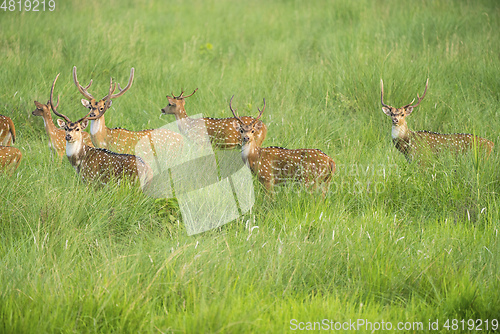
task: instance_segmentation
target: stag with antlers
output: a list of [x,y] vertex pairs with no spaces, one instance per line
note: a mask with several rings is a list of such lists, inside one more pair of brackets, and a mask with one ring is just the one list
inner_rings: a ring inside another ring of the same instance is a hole
[[66,147],[66,154],[71,164],[84,181],[89,182],[98,181],[105,184],[112,179],[119,180],[123,178],[127,178],[132,181],[140,180],[142,187],[146,186],[152,178],[152,171],[148,164],[144,162],[141,158],[134,155],[115,153],[105,149],[90,147],[84,143],[82,132],[87,127],[88,123],[87,115],[74,123],[66,116],[56,111],[59,104],[59,97],[55,107],[53,103],[53,95],[54,87],[59,75],[58,73],[53,83],[51,90],[49,103],[52,110],[56,115],[62,118],[57,120],[59,126],[65,131]]
[[272,190],[273,186],[284,182],[291,181],[301,183],[309,187],[311,186],[316,187],[320,184],[324,184],[323,195],[331,180],[332,176],[335,170],[335,165],[334,160],[320,150],[316,149],[289,149],[278,147],[268,147],[262,148],[257,144],[255,136],[261,130],[263,123],[259,120],[265,109],[265,98],[262,110],[258,109],[260,113],[258,117],[250,121],[246,121],[239,117],[236,112],[232,107],[232,102],[233,96],[229,104],[230,109],[234,115],[233,124],[234,129],[240,134],[242,149],[242,158],[244,162],[258,178],[267,190]]
[[409,130],[406,119],[425,97],[427,91],[429,79],[427,79],[424,92],[422,96],[417,95],[417,100],[416,104],[410,103],[399,108],[395,108],[384,103],[383,98],[384,94],[383,83],[381,79],[381,97],[382,111],[392,119],[392,138],[396,147],[405,157],[410,162],[416,158],[420,159],[428,153],[435,154],[446,151],[454,153],[464,153],[471,150],[476,147],[484,150],[489,156],[494,145],[493,142],[475,135],[462,133],[444,134],[426,131],[413,131]]
[[[132,131],[121,128],[108,128],[105,124],[104,114],[112,104],[112,100],[121,96],[130,89],[134,76],[134,68],[131,69],[129,81],[126,87],[122,89],[118,83],[114,85],[111,78],[108,95],[98,101],[87,91],[92,84],[92,79],[86,87],[80,85],[77,78],[77,69],[75,65],[73,69],[73,76],[74,82],[79,91],[86,99],[81,100],[82,104],[91,111],[87,118],[90,122],[90,134],[92,141],[96,147],[105,148],[118,153],[137,154],[144,152],[148,152],[152,149],[155,155],[157,149],[166,150],[170,156],[174,157],[182,150],[183,142],[182,135],[166,129],[154,129],[138,131]],[[153,147],[144,147],[138,143],[153,144]],[[113,93],[118,85],[118,93]]]

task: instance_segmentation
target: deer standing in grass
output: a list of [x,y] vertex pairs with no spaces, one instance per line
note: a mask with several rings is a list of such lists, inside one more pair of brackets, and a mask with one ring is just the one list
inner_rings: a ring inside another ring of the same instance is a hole
[[449,134],[442,134],[434,132],[424,131],[410,131],[406,122],[406,118],[421,102],[425,96],[427,91],[429,78],[427,80],[424,92],[421,98],[417,93],[417,103],[412,105],[413,101],[409,104],[399,108],[395,108],[384,103],[383,98],[384,93],[383,86],[383,82],[381,79],[381,99],[382,109],[385,114],[391,117],[392,121],[392,138],[396,147],[406,158],[410,162],[416,158],[420,158],[426,154],[430,153],[435,154],[446,151],[454,153],[463,153],[478,148],[485,150],[488,156],[491,152],[494,145],[491,141],[472,134],[457,133]]
[[[71,164],[84,181],[89,182],[98,181],[105,184],[112,179],[120,180],[125,177],[132,181],[140,180],[142,186],[146,186],[152,178],[152,172],[149,166],[141,158],[134,155],[117,153],[104,149],[91,147],[85,144],[82,133],[88,124],[87,115],[74,123],[66,116],[58,112],[56,107],[53,103],[53,93],[55,84],[59,75],[58,73],[53,83],[51,90],[49,103],[53,112],[65,120],[59,119],[57,121],[59,126],[65,131],[66,149],[66,154]],[[59,105],[59,97],[58,99],[57,106]]]
[[265,98],[262,110],[258,109],[260,113],[258,117],[250,121],[245,121],[237,115],[231,104],[232,97],[229,106],[234,116],[233,123],[234,129],[239,132],[242,144],[242,158],[244,163],[248,165],[253,174],[257,176],[260,182],[264,185],[267,190],[272,190],[273,186],[282,183],[289,181],[293,181],[316,187],[322,182],[327,187],[322,189],[324,194],[330,182],[336,166],[332,158],[328,156],[320,150],[316,149],[289,149],[278,147],[267,147],[263,148],[258,145],[255,136],[264,124],[259,120],[263,113],[265,108]]
[[11,146],[14,142],[15,144],[15,136],[16,136],[14,123],[13,123],[12,119],[6,116],[2,115],[0,115],[0,145],[7,146]]
[[[209,139],[213,146],[220,149],[232,149],[240,146],[241,141],[240,134],[233,126],[234,118],[212,118],[206,117],[197,119],[189,118],[185,110],[185,98],[192,96],[197,90],[196,88],[192,94],[185,96],[183,90],[179,96],[175,96],[172,92],[172,96],[167,96],[168,104],[165,108],[161,109],[163,114],[171,114],[175,115],[178,127],[181,133],[188,138],[199,143],[202,136],[203,127],[206,127]],[[261,127],[255,134],[255,139],[257,146],[261,145],[265,138],[267,133],[267,128],[265,124],[260,121]],[[244,116],[240,118],[245,122],[251,122],[255,119],[252,117]]]
[[[55,126],[53,122],[51,109],[49,100],[47,104],[43,104],[37,101],[34,101],[36,108],[32,113],[35,116],[41,116],[43,119],[46,132],[49,137],[49,148],[56,152],[61,161],[65,154],[66,146],[65,131]],[[85,132],[82,132],[84,142],[87,146],[94,147],[91,140],[89,133]]]
[[[134,68],[131,69],[130,77],[127,85],[123,90],[118,83],[119,92],[114,94],[115,87],[111,79],[109,93],[98,102],[88,91],[92,83],[92,79],[86,87],[82,87],[79,83],[77,77],[77,69],[75,65],[73,69],[73,76],[74,82],[79,91],[86,99],[81,100],[82,104],[91,111],[87,118],[90,122],[90,134],[92,141],[96,147],[105,148],[118,153],[122,153],[131,154],[149,151],[149,147],[136,147],[143,137],[149,139],[141,143],[152,143],[166,150],[174,158],[182,149],[183,143],[183,139],[180,134],[164,129],[154,129],[138,131],[132,131],[121,128],[108,128],[105,124],[104,114],[112,104],[112,100],[121,96],[131,87],[134,75]],[[155,146],[152,153],[156,153]]]

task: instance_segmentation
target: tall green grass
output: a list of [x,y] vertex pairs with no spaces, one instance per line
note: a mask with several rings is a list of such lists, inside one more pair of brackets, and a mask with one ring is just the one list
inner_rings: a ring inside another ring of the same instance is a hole
[[[441,332],[446,319],[497,319],[500,313],[499,246],[500,209],[499,132],[500,66],[500,8],[495,1],[248,1],[140,1],[57,1],[56,12],[0,12],[0,113],[13,118],[19,136],[15,145],[23,151],[23,161],[14,176],[0,175],[0,332],[221,332],[225,333],[288,332],[292,322],[357,321],[422,322],[428,331],[429,322],[439,320]],[[168,103],[164,95],[200,88],[186,103],[188,113],[229,118],[228,98],[235,95],[233,104],[240,114],[257,114],[264,97],[267,105],[263,120],[269,126],[265,146],[321,148],[337,162],[337,171],[326,199],[294,185],[281,187],[271,199],[255,181],[256,202],[251,212],[216,230],[188,237],[174,200],[154,200],[128,184],[89,187],[81,182],[66,158],[61,164],[51,159],[41,119],[31,115],[34,100],[47,101],[55,74],[61,73],[56,90],[61,99],[59,111],[76,120],[86,113],[71,77],[71,68],[76,65],[82,85],[93,79],[92,94],[99,98],[107,93],[109,78],[124,84],[132,66],[137,70],[132,88],[106,112],[106,124],[135,130],[159,127],[175,120],[159,112]],[[470,154],[460,157],[445,156],[422,167],[407,162],[391,143],[389,118],[381,112],[379,79],[384,79],[386,102],[396,106],[409,103],[423,89],[427,76],[431,83],[426,97],[408,120],[411,130],[475,133],[497,144],[488,160]]]

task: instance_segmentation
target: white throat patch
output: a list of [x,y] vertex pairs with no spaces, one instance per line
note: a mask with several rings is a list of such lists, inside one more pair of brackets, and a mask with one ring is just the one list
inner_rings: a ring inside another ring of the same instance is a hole
[[91,135],[95,135],[99,132],[100,126],[100,119],[95,119],[97,120],[91,120],[90,123],[90,133]]
[[66,155],[69,157],[71,157],[77,154],[81,150],[82,146],[82,141],[80,140],[81,141],[76,141],[71,143],[67,142],[66,143]]

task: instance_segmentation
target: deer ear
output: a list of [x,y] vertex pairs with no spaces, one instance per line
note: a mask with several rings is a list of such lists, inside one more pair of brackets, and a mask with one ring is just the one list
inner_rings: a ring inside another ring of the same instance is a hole
[[43,106],[44,105],[39,102],[38,101],[34,101],[35,106],[39,109],[42,109]]
[[240,130],[240,125],[238,121],[234,119],[232,122],[233,126],[237,132],[238,131]]
[[89,109],[91,108],[91,104],[88,100],[84,99],[81,99],[81,102],[83,106]]
[[84,119],[86,120],[81,121],[80,126],[81,124],[81,129],[84,130],[88,125],[88,119]]
[[391,109],[386,107],[382,107],[382,110],[386,115],[391,116],[392,116],[392,114]]
[[64,121],[61,119],[57,119],[57,122],[60,128],[65,129],[65,121]]
[[263,122],[259,120],[254,126],[254,128],[258,131],[260,131],[261,130],[263,126]]
[[407,115],[411,114],[413,110],[413,106],[410,106],[405,109],[405,114]]

